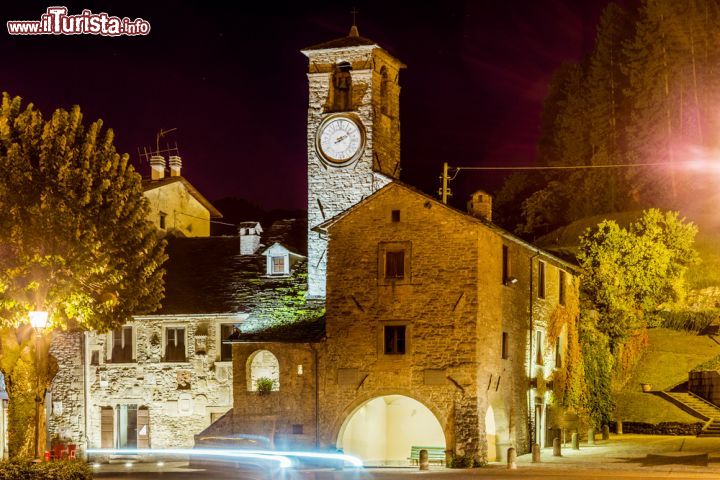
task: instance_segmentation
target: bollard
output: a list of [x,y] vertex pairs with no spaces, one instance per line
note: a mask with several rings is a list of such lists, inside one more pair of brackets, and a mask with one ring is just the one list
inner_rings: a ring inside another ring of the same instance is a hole
[[510,469],[517,469],[516,458],[516,450],[514,447],[510,447],[507,451],[507,468]]
[[602,426],[602,440],[609,440],[610,436],[609,426],[606,424]]
[[560,438],[556,436],[553,440],[553,456],[557,456],[558,457],[562,456],[561,453],[561,449]]
[[532,446],[532,463],[540,463],[541,461],[541,452],[539,444],[535,443]]
[[419,469],[422,470],[429,470],[429,466],[428,451],[425,449],[421,449],[419,453]]
[[620,420],[618,420],[616,429],[617,429],[616,433],[619,435],[622,435],[623,433],[623,428],[622,421]]
[[588,445],[595,445],[595,428],[589,428],[588,431]]
[[572,449],[577,450],[579,450],[579,436],[577,432],[573,432],[572,434],[571,441]]

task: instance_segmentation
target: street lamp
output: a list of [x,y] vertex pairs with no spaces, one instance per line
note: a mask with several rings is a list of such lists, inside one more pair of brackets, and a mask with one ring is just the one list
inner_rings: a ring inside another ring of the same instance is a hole
[[42,456],[39,450],[39,439],[40,419],[39,417],[41,400],[40,393],[40,342],[43,330],[47,327],[48,319],[48,311],[30,311],[29,316],[30,324],[36,333],[35,339],[36,343],[36,392],[35,401],[36,405],[35,414],[35,426],[34,445],[35,457],[37,461],[41,460]]

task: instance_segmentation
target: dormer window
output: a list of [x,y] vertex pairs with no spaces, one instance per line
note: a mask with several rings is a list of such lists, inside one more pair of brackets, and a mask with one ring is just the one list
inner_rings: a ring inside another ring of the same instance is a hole
[[266,257],[266,276],[285,276],[289,275],[297,262],[305,257],[291,251],[285,246],[276,242],[261,253]]
[[271,268],[271,275],[281,275],[286,273],[285,264],[285,256],[270,256]]

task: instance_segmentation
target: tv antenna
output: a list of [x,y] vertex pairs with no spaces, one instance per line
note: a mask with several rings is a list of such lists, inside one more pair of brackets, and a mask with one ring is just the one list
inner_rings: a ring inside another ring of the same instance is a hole
[[177,128],[173,128],[165,129],[161,128],[156,135],[156,144],[154,149],[151,147],[142,147],[142,152],[138,146],[138,153],[139,157],[142,161],[149,162],[150,158],[153,156],[166,154],[170,156],[179,156],[179,149],[176,141],[171,144],[165,141],[165,148],[161,149],[161,140],[169,134],[178,130]]

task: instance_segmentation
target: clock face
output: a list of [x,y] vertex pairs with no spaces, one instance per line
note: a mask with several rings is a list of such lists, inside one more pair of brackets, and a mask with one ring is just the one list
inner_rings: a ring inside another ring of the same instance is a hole
[[340,166],[345,165],[357,159],[364,149],[365,141],[364,132],[359,124],[351,118],[346,116],[337,116],[326,119],[319,127],[316,142],[318,151],[322,158],[336,166]]

